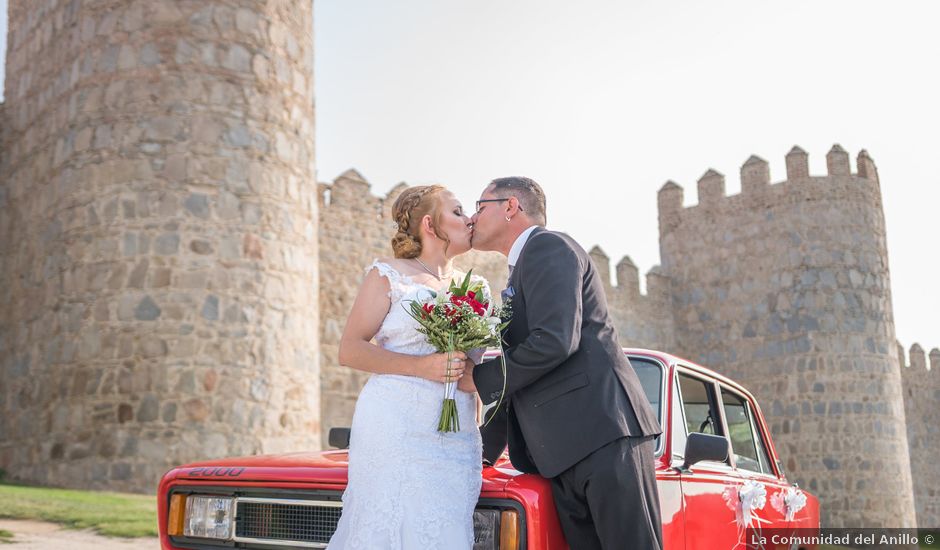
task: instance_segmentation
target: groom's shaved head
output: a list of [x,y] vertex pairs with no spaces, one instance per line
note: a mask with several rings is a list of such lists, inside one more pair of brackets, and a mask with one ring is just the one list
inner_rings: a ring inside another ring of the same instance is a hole
[[517,176],[494,179],[490,184],[491,192],[500,198],[515,197],[519,202],[523,211],[534,223],[542,226],[546,226],[546,201],[544,193],[539,184],[530,178]]

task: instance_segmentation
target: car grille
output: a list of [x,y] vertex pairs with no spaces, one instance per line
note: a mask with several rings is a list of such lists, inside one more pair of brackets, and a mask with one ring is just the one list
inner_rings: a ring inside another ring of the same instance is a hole
[[281,499],[241,497],[236,500],[235,523],[235,541],[290,545],[298,547],[325,548],[336,528],[342,512],[342,503],[337,501]]

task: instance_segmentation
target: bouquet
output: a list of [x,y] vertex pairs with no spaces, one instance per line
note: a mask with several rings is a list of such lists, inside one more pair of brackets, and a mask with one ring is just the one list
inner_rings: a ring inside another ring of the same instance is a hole
[[[471,282],[471,269],[460,284],[452,280],[446,292],[430,292],[426,299],[410,301],[408,313],[419,323],[418,331],[427,336],[427,340],[440,353],[448,353],[448,369],[441,414],[438,425],[438,432],[450,432],[459,431],[459,421],[455,398],[457,380],[450,380],[451,355],[455,352],[467,352],[474,349],[501,345],[501,330],[508,325],[508,319],[504,321],[502,317],[508,317],[508,303],[499,308],[493,307],[491,298],[486,291],[483,281],[479,280]],[[501,357],[504,381],[506,373],[505,360]]]

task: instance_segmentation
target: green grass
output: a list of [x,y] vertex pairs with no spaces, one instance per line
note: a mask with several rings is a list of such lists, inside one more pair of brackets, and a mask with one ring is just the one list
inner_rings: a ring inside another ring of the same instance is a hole
[[5,543],[12,543],[13,534],[9,531],[4,530],[0,528],[0,544]]
[[[144,495],[57,489],[0,484],[0,518],[41,520],[61,524],[69,528],[80,529],[90,528],[103,535],[123,537],[146,537],[159,535],[156,520],[156,497]],[[0,541],[6,535],[0,534]]]

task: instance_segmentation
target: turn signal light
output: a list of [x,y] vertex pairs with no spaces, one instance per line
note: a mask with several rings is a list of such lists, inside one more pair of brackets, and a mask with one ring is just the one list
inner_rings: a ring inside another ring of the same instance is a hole
[[185,495],[181,494],[173,494],[170,498],[168,525],[167,532],[169,536],[179,536],[183,534],[183,527],[185,512]]
[[518,550],[520,542],[520,533],[518,512],[514,510],[502,510],[500,520],[500,527],[499,550]]

